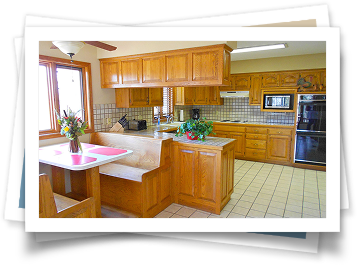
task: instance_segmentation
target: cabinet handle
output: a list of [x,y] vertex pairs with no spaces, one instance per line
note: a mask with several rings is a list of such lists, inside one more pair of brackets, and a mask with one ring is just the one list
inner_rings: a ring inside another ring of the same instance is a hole
[[257,155],[258,154],[254,152],[253,155]]
[[279,134],[281,134],[280,130],[278,133]]
[[254,144],[256,146],[259,144]]
[[254,130],[254,132],[258,132],[258,130]]

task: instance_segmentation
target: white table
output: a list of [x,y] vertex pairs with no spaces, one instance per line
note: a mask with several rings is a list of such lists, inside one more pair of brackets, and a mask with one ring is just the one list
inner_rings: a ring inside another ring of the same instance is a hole
[[70,153],[68,150],[68,143],[60,144],[42,147],[39,148],[39,162],[52,165],[53,192],[66,196],[65,185],[65,177],[64,170],[67,169],[74,173],[72,176],[76,177],[76,174],[81,174],[85,175],[86,183],[85,189],[88,197],[93,197],[95,201],[96,215],[97,217],[101,217],[100,183],[99,174],[99,166],[106,164],[130,155],[133,154],[131,150],[118,149],[105,146],[101,146],[92,144],[82,143],[83,152],[75,153]]

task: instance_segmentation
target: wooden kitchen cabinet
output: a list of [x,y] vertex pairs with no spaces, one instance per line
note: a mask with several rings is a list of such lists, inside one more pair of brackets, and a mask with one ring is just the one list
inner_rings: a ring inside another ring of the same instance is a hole
[[267,159],[278,161],[289,162],[291,159],[291,150],[293,150],[291,145],[292,141],[292,130],[290,129],[272,128],[268,129],[267,153]]
[[299,78],[299,72],[292,72],[288,71],[290,72],[281,72],[280,75],[280,86],[283,87],[297,87],[297,82]]
[[[321,84],[324,86],[322,91],[326,91],[326,69],[313,69],[309,70],[280,71],[269,72],[249,73],[235,74],[231,74],[231,86],[227,87],[220,87],[221,91],[236,91],[240,90],[245,91],[249,90],[249,105],[261,105],[261,89],[277,89],[281,90],[288,89],[298,89],[297,82],[301,77],[310,82],[316,87],[316,91],[319,91],[320,85]],[[312,91],[311,88],[305,91]]]
[[261,86],[262,88],[279,87],[280,85],[280,74],[276,73],[267,73],[262,75],[262,81]]
[[219,214],[222,209],[228,202],[233,191],[234,179],[233,180],[234,170],[234,141],[222,147],[216,147],[175,142],[173,146],[175,169],[175,202],[181,204],[217,214]]
[[267,159],[278,161],[290,162],[291,158],[291,136],[281,135],[268,135],[267,148]]
[[262,77],[260,74],[254,75],[251,75],[250,83],[249,98],[249,104],[252,105],[260,105],[261,101],[261,91]]
[[287,165],[292,165],[291,155],[294,151],[293,132],[293,128],[287,128],[284,126],[276,126],[270,125],[262,126],[258,126],[246,124],[242,125],[242,124],[214,122],[214,132],[216,133],[215,137],[231,138],[236,139],[235,148],[235,158],[255,161],[268,162]]
[[230,86],[230,52],[233,50],[228,46],[224,44],[215,45],[183,49],[128,56],[100,59],[101,71],[101,82],[102,88],[122,88],[145,87],[171,87],[194,86]]
[[116,108],[127,108],[144,107],[163,106],[163,88],[127,88],[125,89],[115,89],[116,103]]
[[109,87],[115,87],[115,86],[120,84],[119,79],[120,77],[119,64],[118,62],[114,62],[110,61],[108,62],[104,62],[100,64],[101,80],[101,86],[102,88]]
[[218,87],[208,87],[176,87],[174,91],[174,105],[223,105],[223,100],[220,96],[220,92]]

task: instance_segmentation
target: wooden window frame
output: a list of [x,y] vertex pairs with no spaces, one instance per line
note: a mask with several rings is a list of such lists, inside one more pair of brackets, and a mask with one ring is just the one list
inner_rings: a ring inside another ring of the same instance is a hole
[[59,111],[59,102],[58,87],[56,71],[57,65],[66,66],[70,66],[82,69],[83,98],[84,118],[87,123],[89,128],[85,129],[85,133],[90,133],[94,132],[93,102],[92,89],[91,64],[86,62],[76,61],[71,62],[71,60],[54,57],[39,55],[39,65],[45,65],[46,67],[47,73],[49,101],[49,108],[51,123],[51,129],[39,131],[39,139],[41,140],[53,138],[64,137],[66,136],[60,134],[61,129],[57,122],[57,118],[55,110]]

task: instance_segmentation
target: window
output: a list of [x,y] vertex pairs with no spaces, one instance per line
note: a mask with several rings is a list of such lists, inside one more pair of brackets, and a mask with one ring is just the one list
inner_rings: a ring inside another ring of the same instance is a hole
[[163,106],[157,106],[153,108],[153,112],[154,120],[158,120],[157,119],[160,115],[160,120],[164,120],[168,119],[166,117],[167,115],[171,115],[173,116],[174,109],[173,104],[173,88],[164,87],[163,90]]
[[39,130],[40,140],[49,138],[60,137],[60,128],[57,122],[56,109],[62,116],[63,110],[67,110],[68,107],[74,111],[81,110],[77,115],[83,120],[88,122],[88,127],[85,131],[86,133],[93,132],[93,126],[91,80],[91,67],[90,63],[75,61],[72,64],[70,60],[40,55],[39,60]]

